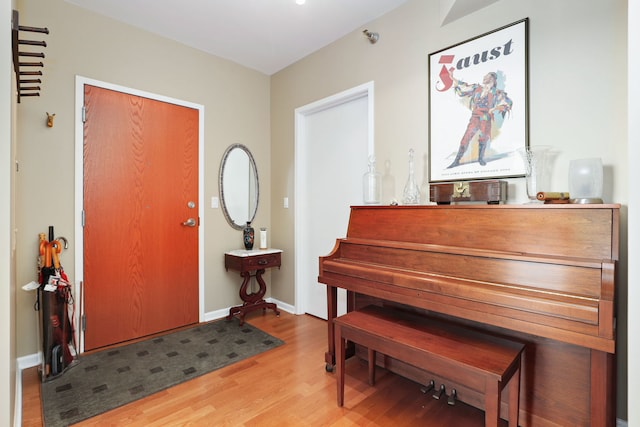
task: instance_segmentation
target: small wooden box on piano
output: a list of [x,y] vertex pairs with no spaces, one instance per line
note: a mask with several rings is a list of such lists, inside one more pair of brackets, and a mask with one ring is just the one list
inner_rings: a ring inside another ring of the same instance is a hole
[[449,204],[453,202],[486,202],[489,204],[498,204],[507,200],[508,190],[508,185],[506,181],[498,180],[485,180],[481,181],[465,181],[434,184],[430,184],[430,201],[439,204]]

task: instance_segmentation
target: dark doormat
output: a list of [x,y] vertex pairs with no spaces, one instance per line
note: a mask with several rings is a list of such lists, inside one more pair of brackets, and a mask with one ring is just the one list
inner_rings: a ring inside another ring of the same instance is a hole
[[80,357],[76,364],[58,377],[42,384],[42,395],[45,427],[67,426],[142,398],[159,391],[282,345],[284,342],[246,323],[240,327],[238,319],[220,320],[166,335]]

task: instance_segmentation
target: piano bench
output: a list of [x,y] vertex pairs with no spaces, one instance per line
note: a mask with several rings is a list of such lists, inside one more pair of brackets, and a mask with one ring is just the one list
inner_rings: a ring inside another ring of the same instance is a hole
[[509,427],[518,426],[521,358],[524,344],[486,334],[439,320],[426,318],[395,309],[376,306],[368,306],[360,310],[350,312],[334,319],[335,334],[337,386],[337,400],[339,407],[344,405],[345,353],[346,340],[368,347],[369,361],[369,382],[372,386],[375,381],[375,353],[379,352],[458,383],[485,395],[485,426],[499,426],[501,392],[508,383]]

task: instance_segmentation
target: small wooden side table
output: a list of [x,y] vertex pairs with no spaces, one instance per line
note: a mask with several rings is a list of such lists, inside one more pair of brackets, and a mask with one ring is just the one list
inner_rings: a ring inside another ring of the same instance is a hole
[[[263,298],[266,292],[266,284],[262,276],[267,268],[276,267],[280,268],[282,250],[276,249],[256,249],[252,250],[234,250],[225,253],[225,269],[228,271],[230,269],[238,271],[243,279],[240,289],[239,294],[244,304],[230,308],[227,319],[231,319],[238,314],[240,321],[240,325],[244,325],[244,318],[247,313],[259,309],[266,311],[267,308],[273,310],[278,317],[280,314],[276,304],[267,302]],[[258,291],[254,293],[249,293],[248,286],[252,275],[255,277],[259,287]]]

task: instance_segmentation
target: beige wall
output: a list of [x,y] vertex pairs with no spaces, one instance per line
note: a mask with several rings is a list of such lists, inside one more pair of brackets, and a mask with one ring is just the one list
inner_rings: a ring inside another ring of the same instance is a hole
[[[23,0],[19,5],[21,17],[27,25],[48,27],[46,54],[41,96],[23,100],[18,107],[18,159],[20,163],[17,206],[18,246],[17,282],[19,286],[36,278],[37,236],[53,224],[57,233],[70,239],[71,247],[61,255],[63,265],[74,281],[75,234],[74,175],[74,96],[76,75],[203,105],[205,109],[204,138],[204,213],[203,224],[205,232],[205,312],[209,313],[238,303],[239,274],[224,271],[223,252],[242,247],[241,234],[226,223],[221,210],[210,208],[211,197],[218,195],[218,176],[220,160],[226,147],[234,142],[248,145],[256,160],[261,181],[261,202],[254,225],[270,227],[270,150],[269,77],[260,73],[86,11],[61,0]],[[34,295],[20,290],[16,307],[19,357],[38,352],[38,327],[34,310]],[[46,112],[55,113],[55,125],[52,129],[45,126]]]
[[[573,158],[601,157],[606,169],[605,201],[626,204],[628,192],[626,92],[626,1],[594,0],[586,3],[582,0],[523,0],[499,1],[477,12],[440,27],[438,1],[410,0],[407,4],[367,25],[368,30],[380,32],[380,41],[372,46],[362,35],[360,29],[274,75],[271,84],[272,146],[272,229],[277,230],[274,244],[283,248],[291,261],[294,248],[293,209],[282,209],[281,198],[287,195],[294,206],[293,162],[294,158],[294,109],[371,80],[375,81],[375,147],[378,164],[390,159],[396,184],[396,194],[400,194],[407,177],[406,155],[409,148],[415,148],[419,159],[428,151],[428,109],[427,66],[428,54],[526,17],[530,18],[529,64],[530,72],[530,143],[534,145],[549,144],[559,151],[553,170],[553,186],[562,192],[568,189],[568,162]],[[626,239],[623,237],[619,293],[621,310],[618,324],[620,341],[619,416],[625,417],[626,380]],[[272,294],[280,300],[293,301],[294,292],[293,262],[284,262]],[[519,202],[525,198],[522,179],[510,180],[510,202]],[[416,175],[422,177],[426,173],[423,161],[416,165]],[[622,235],[626,237],[626,205],[622,211]]]

